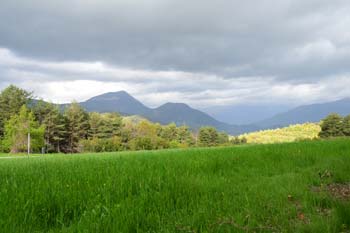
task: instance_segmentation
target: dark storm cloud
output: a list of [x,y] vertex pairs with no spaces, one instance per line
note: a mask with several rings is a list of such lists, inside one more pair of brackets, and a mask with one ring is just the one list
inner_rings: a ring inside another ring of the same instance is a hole
[[199,106],[228,105],[235,103],[258,102],[287,102],[302,103],[340,98],[350,96],[350,91],[347,87],[350,83],[350,32],[348,28],[350,24],[350,2],[346,0],[279,0],[218,0],[214,1],[192,0],[76,0],[66,1],[52,0],[48,1],[28,0],[0,0],[0,89],[11,83],[34,90],[40,96],[62,102],[74,99],[82,100],[103,92],[125,89],[152,106],[168,101],[184,102]]
[[[2,17],[0,24],[0,45],[25,56],[56,60],[102,61],[125,67],[158,70],[174,70],[216,73],[227,77],[240,76],[273,76],[282,78],[297,79],[315,78],[321,75],[345,72],[349,64],[350,44],[345,22],[349,22],[350,1],[344,0],[276,1],[272,0],[252,1],[223,0],[213,1],[158,0],[142,1],[131,0],[109,1],[34,1],[3,0],[0,4],[0,13]],[[319,41],[327,43],[332,48],[323,48]],[[312,45],[322,47],[314,47],[320,54],[313,54]],[[333,49],[333,51],[323,51],[323,49]],[[307,52],[307,45],[311,46]]]

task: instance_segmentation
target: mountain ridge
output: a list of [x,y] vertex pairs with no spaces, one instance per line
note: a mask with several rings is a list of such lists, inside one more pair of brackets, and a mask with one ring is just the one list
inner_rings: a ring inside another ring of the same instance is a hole
[[337,113],[344,116],[350,114],[350,98],[345,98],[338,100],[329,102],[309,104],[310,105],[302,105],[285,112],[277,114],[274,116],[261,121],[254,123],[263,128],[269,127],[270,128],[275,128],[282,127],[294,124],[300,124],[310,122],[319,122],[324,118],[331,113]]
[[84,109],[90,112],[117,112],[123,115],[138,115],[146,118],[154,122],[158,122],[162,124],[168,124],[173,122],[178,125],[186,125],[195,130],[203,126],[212,126],[221,131],[236,135],[241,133],[250,132],[258,129],[257,127],[250,125],[233,125],[221,122],[212,117],[208,114],[199,110],[193,108],[187,104],[183,103],[168,102],[155,108],[149,108],[141,102],[125,91],[119,91],[117,92],[110,92],[93,97],[85,101],[79,103]]
[[[284,127],[295,124],[301,124],[309,122],[318,122],[332,112],[335,112],[344,115],[350,114],[350,98],[341,99],[336,101],[299,106],[290,110],[276,114],[269,118],[250,124],[231,124],[220,121],[216,119],[207,113],[192,107],[184,103],[168,102],[154,108],[148,107],[125,91],[119,91],[115,92],[110,92],[93,97],[83,102],[79,103],[83,108],[90,112],[117,112],[125,116],[138,115],[154,122],[158,122],[162,124],[168,124],[173,122],[179,125],[186,125],[195,130],[203,126],[212,126],[221,131],[224,131],[232,135],[236,135],[260,130]],[[67,105],[61,105],[62,108]]]

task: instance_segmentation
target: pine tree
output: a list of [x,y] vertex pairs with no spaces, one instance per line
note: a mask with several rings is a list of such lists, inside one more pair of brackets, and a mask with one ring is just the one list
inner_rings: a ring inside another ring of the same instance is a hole
[[94,112],[89,114],[89,138],[95,139],[97,138],[101,138],[101,128],[103,124],[103,120],[101,116],[102,115],[96,112]]
[[104,138],[110,138],[114,137],[119,136],[121,135],[122,119],[119,114],[115,113],[106,113],[102,115],[102,124],[100,128],[101,137]]
[[63,115],[62,115],[57,107],[54,107],[45,117],[43,123],[46,129],[45,134],[45,141],[49,152],[61,152],[61,148],[64,147],[64,143],[67,132],[66,129],[66,123]]
[[60,113],[59,107],[51,103],[49,103],[39,100],[32,108],[35,116],[39,123],[45,125],[45,144],[48,152],[61,152],[61,150],[64,146],[64,140],[66,136],[66,128],[64,116]]
[[73,153],[78,152],[79,141],[83,139],[87,139],[88,135],[89,127],[88,114],[80,105],[75,102],[73,102],[70,106],[69,105],[65,111],[64,117],[65,116],[67,120],[67,141],[68,145],[67,151]]
[[95,112],[90,114],[89,115],[89,124],[90,128],[89,135],[90,138],[106,138],[104,139],[111,138],[117,136],[121,136],[122,120],[122,119],[119,114],[115,113],[110,113],[100,114]]

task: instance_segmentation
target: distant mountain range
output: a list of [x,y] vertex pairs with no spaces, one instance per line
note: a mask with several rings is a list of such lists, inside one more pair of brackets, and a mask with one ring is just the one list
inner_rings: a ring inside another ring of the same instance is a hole
[[303,123],[308,122],[318,122],[324,118],[331,113],[337,113],[344,116],[350,114],[350,98],[343,99],[331,102],[314,104],[301,106],[295,108],[285,112],[276,115],[272,117],[256,123],[255,124],[262,128],[274,128],[286,126],[293,124]]
[[210,106],[199,109],[207,113],[216,119],[220,121],[225,122],[231,124],[245,125],[250,124],[255,124],[255,123],[272,117],[278,114],[286,111],[291,109],[292,107],[289,105],[264,104],[254,104],[248,103],[250,104],[242,104],[219,106]]
[[167,103],[156,108],[149,108],[133,97],[125,91],[113,92],[100,95],[80,103],[80,105],[90,112],[118,112],[123,115],[138,115],[146,118],[154,122],[158,122],[162,124],[168,124],[173,122],[179,125],[187,125],[195,130],[202,126],[211,126],[216,127],[219,131],[224,131],[232,135],[236,135],[268,128],[274,128],[287,126],[293,124],[309,122],[318,122],[330,113],[335,112],[344,115],[350,114],[350,98],[332,102],[326,103],[301,106],[285,112],[277,114],[267,119],[259,121],[255,123],[242,125],[225,123],[217,120],[213,117],[204,112],[193,108],[183,103]]
[[183,103],[167,103],[157,108],[149,108],[123,90],[118,92],[107,93],[92,98],[84,102],[78,103],[89,112],[118,112],[123,115],[140,115],[154,122],[158,122],[162,124],[168,124],[173,122],[179,125],[186,125],[195,130],[203,126],[212,126],[221,131],[224,131],[230,134],[240,134],[246,132],[251,132],[257,130],[258,128],[252,125],[233,125],[218,121],[204,112],[194,109]]

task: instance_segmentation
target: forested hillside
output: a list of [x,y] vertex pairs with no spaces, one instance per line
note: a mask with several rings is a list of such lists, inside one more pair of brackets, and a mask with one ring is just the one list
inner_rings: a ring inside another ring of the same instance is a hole
[[[163,125],[138,117],[124,117],[117,113],[108,113],[88,112],[81,106],[77,103],[65,104],[64,109],[60,109],[57,105],[40,100],[33,101],[30,93],[15,86],[10,86],[1,92],[0,97],[0,151],[16,153],[27,152],[29,143],[30,145],[30,152],[62,152],[66,153],[87,152],[98,152],[132,150],[150,150],[172,148],[179,148],[201,146],[210,146],[229,145],[236,142],[230,142],[228,135],[223,132],[219,132],[213,127],[208,126],[199,128],[198,131],[194,131],[184,124],[178,126],[174,123]],[[30,144],[28,141],[28,135],[30,138]]]

